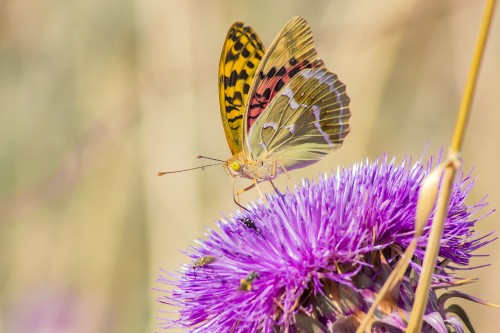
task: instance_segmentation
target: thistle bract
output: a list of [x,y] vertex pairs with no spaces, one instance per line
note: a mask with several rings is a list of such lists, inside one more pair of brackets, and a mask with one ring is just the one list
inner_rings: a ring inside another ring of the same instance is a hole
[[[360,163],[331,175],[323,175],[316,181],[304,181],[291,192],[269,195],[266,203],[258,202],[248,206],[248,211],[238,212],[218,222],[219,230],[210,230],[188,254],[192,261],[175,274],[164,273],[158,281],[172,286],[173,290],[162,295],[158,301],[179,307],[179,319],[162,321],[161,328],[181,327],[193,332],[354,332],[386,279],[413,237],[418,192],[424,177],[432,169],[432,161],[425,166],[419,162],[410,167],[411,159],[398,164],[385,158],[379,161]],[[482,301],[449,289],[462,281],[453,273],[458,269],[466,269],[473,251],[491,241],[491,237],[478,237],[474,231],[478,211],[486,205],[483,200],[470,207],[463,202],[473,186],[472,177],[461,174],[454,184],[441,243],[441,247],[426,312],[423,332],[445,332],[463,329],[467,324],[460,320],[456,306],[451,307],[444,303],[452,297],[460,297],[479,302]],[[432,213],[428,224],[400,286],[377,310],[372,324],[372,332],[404,332],[411,309],[432,218]],[[193,262],[207,257],[214,258],[208,264],[194,268]],[[448,286],[447,291],[439,297],[435,290]]]

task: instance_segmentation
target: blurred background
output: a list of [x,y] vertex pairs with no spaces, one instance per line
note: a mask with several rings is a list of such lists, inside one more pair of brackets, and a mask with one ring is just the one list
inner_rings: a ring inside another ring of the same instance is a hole
[[[217,74],[220,51],[229,26],[240,19],[255,28],[266,46],[292,16],[303,16],[311,25],[320,58],[346,83],[351,100],[352,130],[341,149],[316,165],[292,172],[294,179],[317,177],[319,173],[385,154],[400,161],[407,155],[419,159],[427,148],[425,159],[449,145],[475,43],[483,7],[482,1],[394,1],[234,1],[4,0],[0,2],[0,332],[155,332],[159,310],[167,309],[154,301],[161,294],[153,288],[165,288],[155,282],[161,268],[172,272],[189,259],[180,253],[225,213],[235,210],[230,179],[220,166],[157,178],[156,173],[201,165],[198,154],[224,159],[230,157],[219,116]],[[465,170],[475,167],[476,185],[468,200],[473,205],[488,193],[489,209],[500,207],[499,138],[500,110],[498,105],[500,68],[500,21],[493,23],[463,152]],[[476,252],[490,257],[473,259],[472,266],[488,264],[492,266],[462,273],[465,277],[480,277],[480,282],[460,289],[499,305],[500,242],[496,242]],[[499,310],[464,302],[477,332],[496,332]],[[478,224],[478,236],[497,229],[499,214],[493,214]],[[281,190],[293,184],[284,176],[276,181]],[[258,198],[255,190],[242,195],[243,203]],[[237,188],[246,187],[250,182],[238,181]]]

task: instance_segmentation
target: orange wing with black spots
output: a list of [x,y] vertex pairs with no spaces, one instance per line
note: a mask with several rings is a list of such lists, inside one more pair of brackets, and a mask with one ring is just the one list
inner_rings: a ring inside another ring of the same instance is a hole
[[254,30],[250,27],[246,26],[241,22],[236,22],[231,26],[225,40],[220,60],[219,71],[219,88],[220,108],[222,121],[227,141],[232,154],[237,154],[243,150],[243,124],[244,110],[247,102],[251,84],[259,64],[264,54],[264,48],[262,43]]
[[324,68],[324,62],[319,58],[314,46],[313,37],[309,26],[303,18],[295,17],[286,24],[269,47],[260,64],[250,89],[250,98],[246,110],[245,116],[246,120],[244,134],[244,138],[247,136],[253,124],[273,99],[292,78],[304,69],[315,68]]

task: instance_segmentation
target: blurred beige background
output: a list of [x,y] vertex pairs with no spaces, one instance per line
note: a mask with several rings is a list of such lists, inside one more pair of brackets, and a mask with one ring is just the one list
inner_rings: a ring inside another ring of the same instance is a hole
[[[220,52],[228,27],[239,19],[256,28],[266,46],[289,19],[299,14],[310,22],[320,57],[347,84],[352,110],[352,130],[342,149],[316,165],[292,173],[294,178],[317,177],[318,173],[387,153],[400,161],[406,154],[418,159],[428,145],[427,157],[449,144],[475,42],[483,5],[481,1],[246,1],[189,1],[5,0],[0,2],[0,332],[153,332],[160,307],[155,302],[159,267],[172,271],[188,260],[181,253],[225,212],[234,210],[230,177],[217,167],[158,178],[156,172],[199,166],[198,153],[225,160],[229,155],[219,116],[217,74]],[[468,201],[473,204],[487,193],[491,208],[500,207],[499,132],[500,23],[497,17],[492,29],[463,153],[466,170],[474,166],[477,183]],[[493,265],[463,275],[480,277],[480,282],[461,290],[499,304],[500,241],[477,251],[490,257],[473,259],[472,265]],[[465,303],[478,332],[497,332],[499,310]],[[498,228],[498,214],[493,214],[477,226],[480,235]],[[258,197],[254,190],[241,196],[245,202]],[[276,182],[283,189],[292,184],[283,176]],[[239,189],[249,183],[241,181]]]

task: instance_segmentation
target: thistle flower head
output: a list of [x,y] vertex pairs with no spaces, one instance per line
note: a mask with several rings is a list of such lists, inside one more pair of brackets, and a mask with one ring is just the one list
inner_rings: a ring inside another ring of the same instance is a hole
[[[179,307],[179,319],[162,322],[162,328],[183,327],[192,332],[354,332],[360,321],[413,236],[418,191],[425,175],[430,172],[432,162],[425,166],[420,163],[410,166],[409,158],[398,165],[383,158],[381,161],[360,163],[331,175],[322,175],[317,182],[304,180],[293,192],[268,196],[267,203],[253,203],[246,212],[239,212],[218,222],[219,231],[210,230],[189,254],[193,263],[184,266],[178,274],[166,274],[158,280],[175,288],[164,295],[158,301]],[[468,176],[461,175],[454,185],[451,197],[439,254],[442,261],[437,263],[423,332],[446,332],[446,326],[462,327],[463,323],[448,315],[443,303],[451,296],[472,297],[454,292],[443,299],[438,297],[433,289],[452,286],[460,282],[454,271],[467,267],[473,251],[492,240],[488,237],[478,238],[474,232],[477,212],[487,204],[482,201],[470,207],[463,202],[473,185],[473,180]],[[371,332],[403,332],[406,326],[428,237],[432,214],[424,234],[420,239],[410,267],[399,287],[376,313]]]

